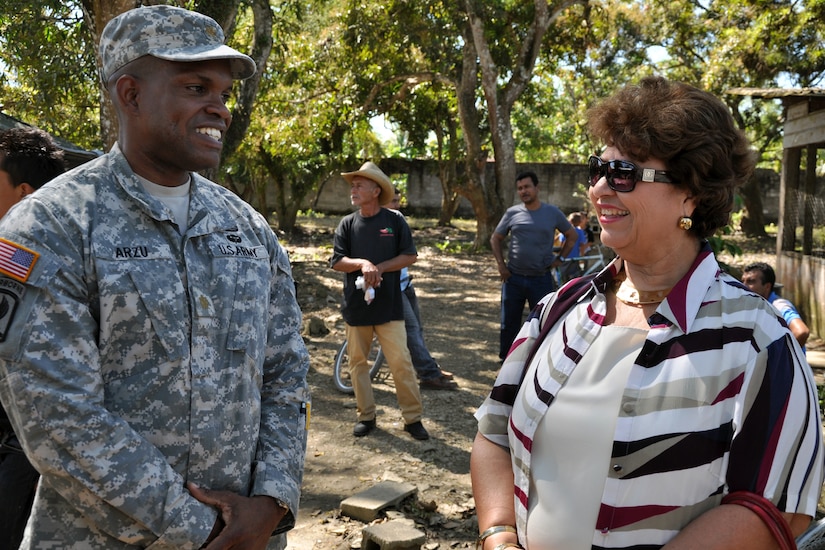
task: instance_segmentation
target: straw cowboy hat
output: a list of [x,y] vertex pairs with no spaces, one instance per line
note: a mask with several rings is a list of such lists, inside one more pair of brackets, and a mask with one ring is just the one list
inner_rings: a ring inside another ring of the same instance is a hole
[[381,192],[378,198],[380,206],[386,205],[393,199],[395,192],[394,187],[387,175],[373,162],[367,161],[361,167],[358,171],[343,173],[341,175],[349,184],[357,175],[371,180],[379,185]]

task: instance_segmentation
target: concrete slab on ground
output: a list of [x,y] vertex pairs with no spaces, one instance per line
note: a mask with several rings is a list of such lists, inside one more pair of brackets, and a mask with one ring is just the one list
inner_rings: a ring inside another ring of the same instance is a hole
[[415,493],[417,489],[413,484],[391,481],[383,481],[342,501],[341,506],[341,512],[350,517],[366,522],[374,520],[383,509],[397,505],[405,498]]
[[371,525],[362,529],[362,550],[418,550],[426,541],[426,533],[415,528],[411,521],[397,520],[392,520],[388,522]]

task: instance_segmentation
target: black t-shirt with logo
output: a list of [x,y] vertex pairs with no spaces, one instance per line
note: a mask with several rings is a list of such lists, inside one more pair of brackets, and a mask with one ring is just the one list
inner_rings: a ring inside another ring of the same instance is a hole
[[[343,218],[335,231],[333,256],[329,265],[333,265],[343,257],[367,259],[376,265],[399,255],[416,255],[417,253],[408,224],[400,213],[383,207],[375,216],[363,217],[358,210]],[[375,298],[369,305],[364,299],[364,291],[356,287],[356,279],[363,274],[359,270],[345,275],[344,286],[344,302],[342,313],[345,321],[352,326],[376,325],[403,319],[403,307],[400,285],[400,271],[383,273],[382,285],[375,289]]]

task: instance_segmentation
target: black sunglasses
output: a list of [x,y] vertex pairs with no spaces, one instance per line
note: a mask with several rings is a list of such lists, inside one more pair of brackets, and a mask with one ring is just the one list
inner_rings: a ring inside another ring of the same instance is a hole
[[638,181],[669,183],[675,183],[668,176],[666,171],[657,170],[648,168],[639,168],[634,164],[628,161],[621,160],[603,161],[598,156],[590,156],[588,161],[589,173],[589,178],[588,182],[590,187],[594,186],[602,177],[606,177],[608,185],[612,190],[623,193],[633,191]]

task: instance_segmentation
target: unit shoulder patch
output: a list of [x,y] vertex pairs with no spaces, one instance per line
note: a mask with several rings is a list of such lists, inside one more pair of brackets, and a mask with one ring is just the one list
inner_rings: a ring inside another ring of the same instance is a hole
[[25,293],[26,289],[25,285],[9,278],[0,277],[0,342],[5,342],[11,326],[16,311]]

